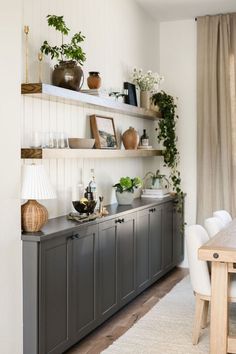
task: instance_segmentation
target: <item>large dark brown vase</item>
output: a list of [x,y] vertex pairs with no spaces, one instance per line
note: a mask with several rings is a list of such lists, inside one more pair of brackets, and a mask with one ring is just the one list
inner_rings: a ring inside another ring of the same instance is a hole
[[84,75],[82,70],[80,66],[79,67],[75,61],[62,61],[58,63],[60,64],[55,65],[54,70],[52,76],[52,81],[53,85],[73,90],[78,91],[80,90],[83,84],[84,80]]

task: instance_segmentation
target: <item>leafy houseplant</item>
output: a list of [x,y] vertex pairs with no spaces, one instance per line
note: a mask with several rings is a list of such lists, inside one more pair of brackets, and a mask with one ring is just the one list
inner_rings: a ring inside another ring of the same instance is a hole
[[134,189],[142,186],[142,179],[139,177],[132,178],[128,177],[121,177],[119,181],[119,182],[112,186],[116,188],[116,195],[118,203],[119,204],[123,205],[127,205],[132,204],[134,198],[133,193],[134,195]]
[[160,174],[160,171],[158,170],[155,172],[150,172],[152,171],[147,172],[145,176],[144,177],[144,181],[151,179],[151,188],[161,188],[162,182],[164,181],[166,182],[166,186],[164,187],[168,187],[169,186],[169,182],[165,175],[164,174]]
[[184,194],[181,188],[181,180],[180,173],[178,169],[179,159],[179,152],[177,148],[176,121],[179,117],[176,114],[176,105],[172,96],[168,94],[163,91],[153,94],[151,99],[154,105],[158,105],[160,109],[163,118],[159,120],[158,142],[162,142],[164,147],[165,148],[163,152],[164,160],[164,166],[170,168],[170,174],[169,179],[171,183],[173,190],[176,194],[178,200],[177,209],[180,213],[182,210],[184,199]]
[[55,58],[60,62],[55,66],[52,77],[52,81],[54,85],[63,87],[78,91],[81,87],[83,82],[83,72],[80,66],[77,65],[78,62],[82,66],[86,58],[85,54],[79,44],[84,41],[85,37],[79,32],[74,34],[71,39],[70,43],[64,43],[64,36],[68,36],[70,30],[65,23],[63,16],[49,15],[46,17],[49,26],[55,28],[55,30],[61,33],[61,46],[52,46],[45,40],[41,47],[41,52],[46,55],[50,55],[51,59]]

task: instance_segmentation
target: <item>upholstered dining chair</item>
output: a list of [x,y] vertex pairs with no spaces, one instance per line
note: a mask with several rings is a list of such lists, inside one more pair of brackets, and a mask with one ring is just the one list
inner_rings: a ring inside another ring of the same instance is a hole
[[211,217],[206,219],[205,218],[204,224],[205,228],[207,231],[209,238],[211,238],[216,235],[219,231],[223,229],[225,226],[221,219],[218,217]]
[[219,210],[214,212],[213,211],[213,216],[216,217],[220,218],[224,224],[224,226],[226,226],[232,221],[232,217],[231,217],[230,213],[225,210]]
[[[206,261],[202,261],[198,259],[198,249],[205,243],[209,241],[209,237],[205,229],[200,225],[193,225],[186,228],[186,239],[187,253],[189,265],[190,278],[192,287],[194,292],[196,301],[195,310],[195,315],[193,333],[192,341],[194,345],[198,343],[201,329],[207,327],[207,320],[209,303],[211,299],[211,284],[209,271],[208,266]],[[230,283],[229,296],[229,301],[236,302],[236,281],[233,276]]]

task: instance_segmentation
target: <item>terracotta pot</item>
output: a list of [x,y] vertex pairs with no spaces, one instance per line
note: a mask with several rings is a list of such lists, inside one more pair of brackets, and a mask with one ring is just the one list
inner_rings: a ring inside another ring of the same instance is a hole
[[132,203],[134,199],[134,193],[126,191],[125,191],[122,193],[121,193],[117,191],[116,190],[116,195],[117,201],[119,205],[128,205],[132,204]]
[[59,64],[55,65],[54,70],[52,76],[52,81],[53,85],[73,90],[78,91],[80,90],[83,84],[84,80],[84,75],[82,70],[80,66],[79,67],[75,61],[61,61]]
[[150,109],[150,105],[151,103],[150,98],[151,96],[150,91],[140,91],[140,107],[148,109]]
[[122,136],[122,139],[125,149],[137,149],[139,142],[139,135],[137,131],[132,127],[128,127],[130,128],[124,132]]
[[99,76],[99,72],[89,72],[89,77],[87,79],[87,84],[89,88],[90,89],[99,89],[101,86],[101,77]]

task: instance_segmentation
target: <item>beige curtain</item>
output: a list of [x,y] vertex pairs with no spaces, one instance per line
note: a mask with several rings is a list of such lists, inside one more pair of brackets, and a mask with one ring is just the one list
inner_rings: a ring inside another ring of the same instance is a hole
[[197,219],[199,223],[203,223],[204,219],[211,216],[214,210],[225,209],[236,216],[236,141],[235,87],[236,39],[236,14],[231,14],[199,17],[197,20],[197,194],[198,198],[197,203]]

